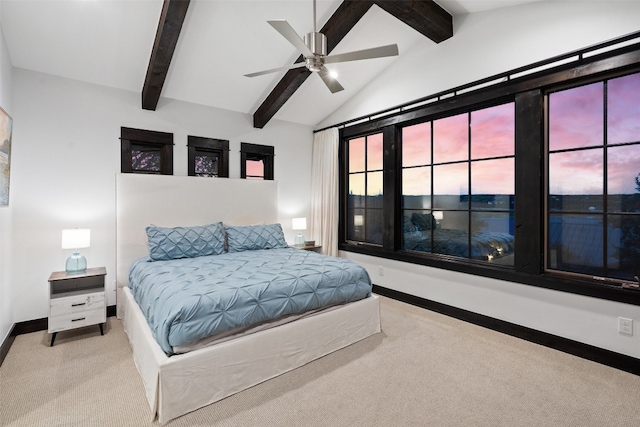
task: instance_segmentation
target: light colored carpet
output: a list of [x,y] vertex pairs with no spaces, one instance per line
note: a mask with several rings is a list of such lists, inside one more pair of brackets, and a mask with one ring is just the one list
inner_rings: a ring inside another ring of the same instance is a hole
[[[170,422],[169,426],[513,426],[640,426],[640,377],[399,302],[381,297],[381,311],[383,332],[300,368]],[[97,327],[59,334],[54,347],[48,348],[49,334],[41,332],[18,336],[0,369],[0,426],[146,426],[158,424],[150,420],[150,412],[121,322],[109,317],[104,336],[100,336]]]

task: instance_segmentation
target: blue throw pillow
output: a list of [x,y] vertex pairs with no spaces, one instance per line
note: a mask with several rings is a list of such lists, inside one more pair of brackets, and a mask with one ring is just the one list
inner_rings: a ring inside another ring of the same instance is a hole
[[179,227],[167,228],[152,226],[146,228],[148,240],[150,258],[155,261],[185,258],[191,258],[210,255],[217,255],[224,252],[224,228],[222,223],[220,222],[214,224],[190,227]]
[[436,221],[432,214],[425,214],[413,213],[411,217],[411,221],[420,231],[429,230],[437,228],[436,225]]
[[228,252],[239,252],[249,250],[271,249],[280,248],[287,248],[288,244],[285,240],[283,232],[280,224],[272,224],[268,225],[242,226],[229,226],[225,225],[225,229],[227,236]]

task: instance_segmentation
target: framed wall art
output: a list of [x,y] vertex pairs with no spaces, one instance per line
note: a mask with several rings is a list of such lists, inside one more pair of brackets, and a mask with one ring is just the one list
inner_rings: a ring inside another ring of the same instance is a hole
[[8,206],[9,200],[10,176],[11,144],[12,134],[12,119],[5,110],[0,107],[0,206]]

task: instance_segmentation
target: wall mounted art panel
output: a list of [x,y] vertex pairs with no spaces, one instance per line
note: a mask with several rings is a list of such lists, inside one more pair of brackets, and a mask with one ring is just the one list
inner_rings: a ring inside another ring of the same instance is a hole
[[12,118],[7,114],[5,110],[0,107],[0,206],[7,206],[9,202],[10,169],[11,150]]

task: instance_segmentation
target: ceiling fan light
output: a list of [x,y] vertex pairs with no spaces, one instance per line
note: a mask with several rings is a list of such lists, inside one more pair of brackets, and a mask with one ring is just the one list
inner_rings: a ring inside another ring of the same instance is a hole
[[337,79],[338,77],[338,73],[335,71],[331,71],[330,70],[329,75],[332,79]]
[[324,62],[320,58],[316,57],[309,57],[311,58],[306,58],[305,62],[308,69],[313,72],[317,72],[321,70],[324,66]]

